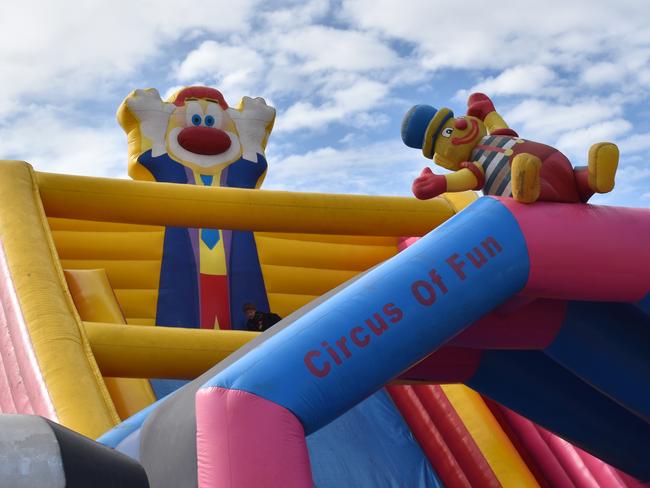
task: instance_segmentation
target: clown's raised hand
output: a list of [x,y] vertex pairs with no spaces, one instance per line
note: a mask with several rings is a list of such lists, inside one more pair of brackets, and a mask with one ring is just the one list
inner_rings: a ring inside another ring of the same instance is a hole
[[435,175],[429,167],[425,167],[419,176],[413,181],[412,188],[413,194],[419,199],[424,200],[434,198],[447,191],[447,181],[444,175]]
[[124,100],[118,109],[117,116],[118,121],[127,134],[136,129],[140,130],[142,145],[146,147],[139,148],[141,153],[150,148],[154,157],[163,154],[165,150],[165,136],[170,116],[174,109],[174,104],[163,102],[157,89],[150,88],[148,89],[138,89],[130,93]]
[[247,97],[243,97],[236,109],[227,109],[235,124],[238,131],[243,152],[243,158],[250,161],[257,162],[257,154],[263,154],[267,141],[272,129],[276,113],[275,108],[266,104],[265,100],[260,97],[255,98]]
[[495,111],[494,105],[491,99],[486,95],[482,93],[472,93],[468,99],[468,104],[467,115],[472,116],[484,121],[487,115]]

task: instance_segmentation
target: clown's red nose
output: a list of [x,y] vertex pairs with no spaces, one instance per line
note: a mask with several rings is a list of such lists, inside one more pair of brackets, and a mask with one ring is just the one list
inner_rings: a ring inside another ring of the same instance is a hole
[[467,121],[464,119],[458,119],[454,122],[454,126],[456,129],[463,130],[467,128]]
[[228,150],[231,144],[230,138],[227,133],[217,128],[207,127],[185,127],[179,134],[177,139],[179,144],[185,149],[196,154],[207,155],[215,155],[220,154]]

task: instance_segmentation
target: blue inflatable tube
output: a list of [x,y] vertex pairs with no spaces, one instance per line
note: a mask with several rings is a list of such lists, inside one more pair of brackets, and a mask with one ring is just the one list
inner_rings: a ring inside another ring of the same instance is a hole
[[246,391],[285,407],[296,415],[308,435],[327,424],[376,391],[386,383],[435,350],[470,324],[523,288],[528,278],[529,266],[526,244],[518,224],[509,210],[497,199],[483,198],[397,256],[377,267],[264,342],[203,385]]
[[628,304],[601,302],[570,302],[568,308],[564,323],[553,343],[544,351],[554,360],[645,421],[650,423],[650,398],[646,386],[650,384],[650,317],[634,305]]

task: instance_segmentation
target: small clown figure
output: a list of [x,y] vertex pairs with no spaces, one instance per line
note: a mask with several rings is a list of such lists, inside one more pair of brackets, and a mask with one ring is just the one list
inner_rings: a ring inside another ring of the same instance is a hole
[[402,126],[402,139],[407,146],[420,149],[425,157],[454,172],[444,175],[434,174],[428,167],[414,180],[412,190],[418,199],[427,199],[435,197],[443,193],[482,189],[485,195],[510,196],[523,203],[531,203],[539,200],[571,203],[586,202],[595,193],[607,193],[613,189],[619,154],[617,146],[607,142],[594,144],[589,151],[587,167],[573,167],[565,155],[550,146],[519,138],[516,132],[510,128],[496,111],[492,102],[485,94],[476,93],[469,96],[467,116],[457,118],[449,108],[436,109],[426,105],[417,105],[406,114]]
[[[191,86],[179,90],[166,101],[162,101],[156,89],[135,90],[119,105],[117,120],[128,136],[129,172],[133,179],[207,186],[235,187],[252,189],[260,186],[267,170],[264,150],[275,119],[275,110],[261,98],[244,97],[236,108],[230,108],[220,90],[203,86]],[[249,232],[167,227],[165,232],[157,311],[157,325],[211,328],[216,326],[223,328],[243,326],[242,303],[253,301],[262,307],[268,306],[253,234]]]

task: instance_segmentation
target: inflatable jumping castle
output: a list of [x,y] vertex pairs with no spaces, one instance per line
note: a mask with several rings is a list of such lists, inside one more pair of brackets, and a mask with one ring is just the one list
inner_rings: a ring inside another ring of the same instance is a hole
[[[0,487],[394,488],[413,487],[578,487],[639,488],[650,482],[650,210],[588,204],[591,195],[613,191],[620,154],[615,144],[596,140],[583,161],[572,162],[556,148],[524,138],[507,125],[486,94],[471,94],[465,115],[427,105],[415,105],[404,117],[401,136],[405,144],[448,171],[438,174],[427,166],[413,181],[413,198],[270,191],[259,189],[272,164],[265,154],[276,112],[264,99],[245,97],[235,106],[216,88],[190,85],[163,101],[155,89],[135,90],[121,103],[116,116],[127,137],[130,181],[39,172],[25,161],[0,162]],[[284,318],[263,333],[247,331],[244,310],[248,303]]]

